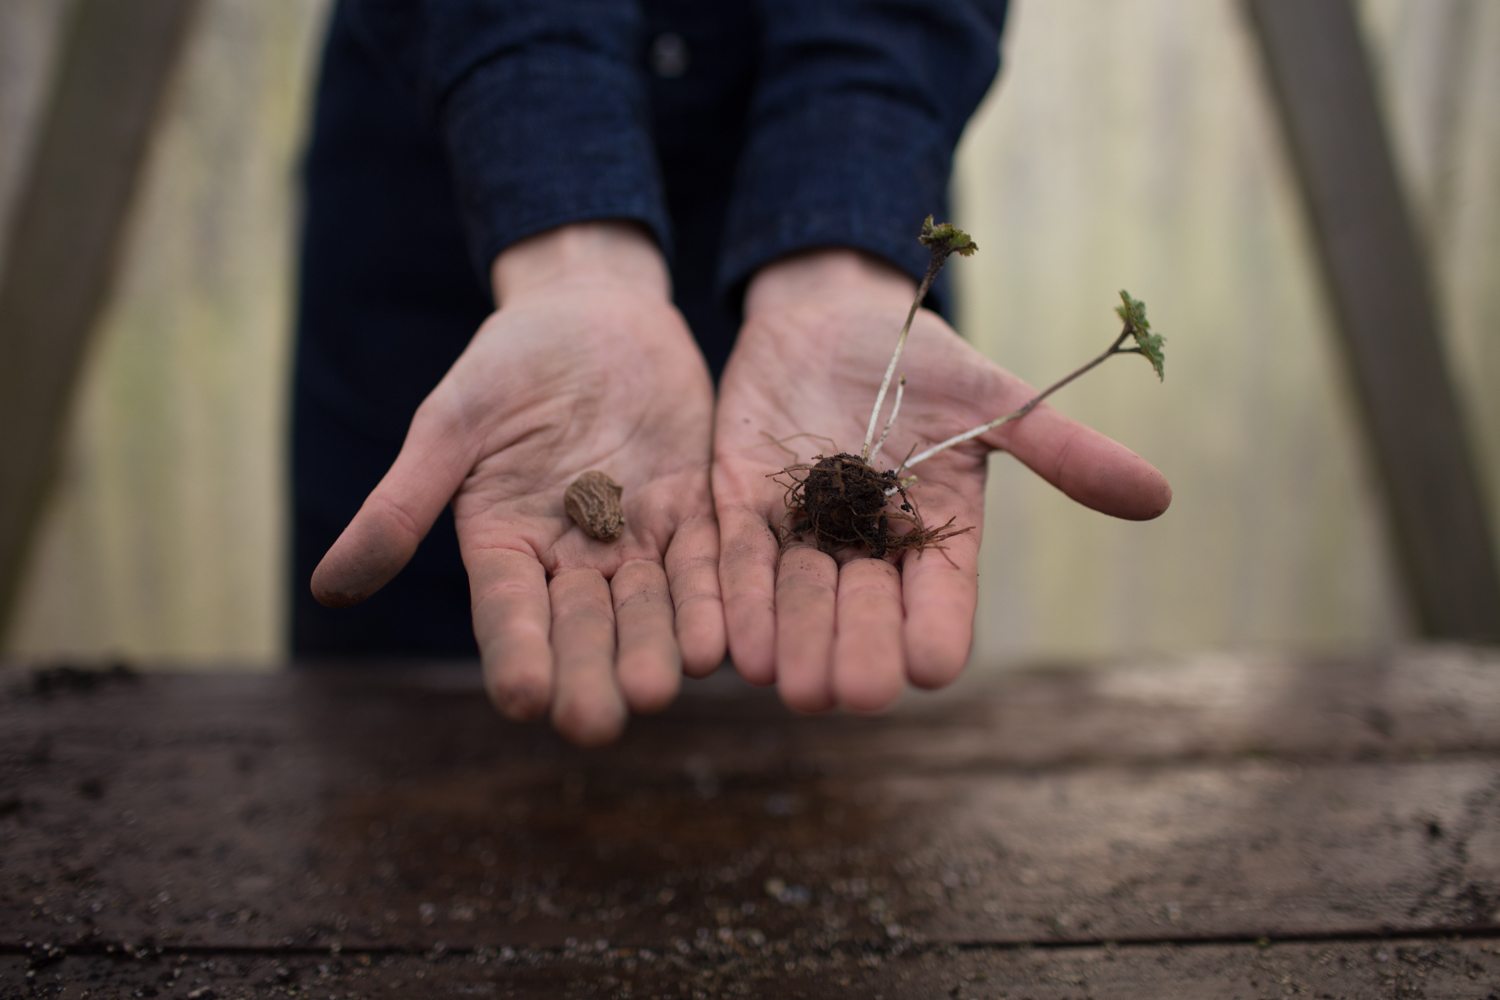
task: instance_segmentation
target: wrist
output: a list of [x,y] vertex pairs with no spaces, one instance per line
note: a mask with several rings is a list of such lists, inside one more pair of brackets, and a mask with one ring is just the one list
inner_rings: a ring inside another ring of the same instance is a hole
[[916,282],[903,272],[883,259],[859,250],[844,248],[826,248],[806,251],[775,260],[760,269],[751,279],[746,289],[744,311],[747,317],[766,310],[783,308],[810,300],[828,300],[848,294],[865,298],[887,296],[909,303],[916,289]]
[[540,289],[571,281],[597,279],[627,284],[641,291],[656,292],[670,299],[670,274],[659,249],[644,227],[625,220],[600,220],[566,224],[520,240],[497,255],[491,266],[491,284],[497,306]]

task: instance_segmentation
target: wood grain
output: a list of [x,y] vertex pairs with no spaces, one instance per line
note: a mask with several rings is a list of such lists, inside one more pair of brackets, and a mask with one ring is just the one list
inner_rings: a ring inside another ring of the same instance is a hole
[[[1273,688],[1277,698],[1242,699],[1208,682],[1209,664],[1031,675],[969,690],[961,701],[879,721],[792,719],[766,693],[708,685],[664,717],[641,721],[618,749],[590,754],[495,718],[471,677],[403,672],[255,677],[123,676],[89,686],[68,675],[16,675],[0,729],[7,851],[0,877],[0,924],[10,936],[71,945],[148,938],[168,946],[566,949],[576,941],[671,951],[727,936],[781,942],[798,955],[850,948],[1212,941],[1494,931],[1500,926],[1500,772],[1493,655],[1449,652],[1299,666],[1306,683]],[[1034,728],[1010,733],[996,722],[1013,702]],[[1406,700],[1426,676],[1432,693]]]
[[56,84],[42,122],[7,239],[6,264],[0,282],[0,412],[0,451],[6,461],[6,488],[0,491],[0,635],[4,630],[17,595],[28,550],[52,473],[79,369],[100,310],[109,291],[131,201],[161,104],[198,0],[161,0],[125,5],[103,0],[76,0],[64,39]]
[[492,948],[469,952],[449,949],[418,955],[347,951],[320,955],[157,952],[71,955],[29,970],[27,958],[0,955],[0,982],[31,979],[39,992],[55,986],[65,997],[82,996],[85,989],[127,997],[135,989],[160,991],[163,997],[187,997],[195,990],[214,990],[214,997],[356,996],[370,1000],[470,998],[712,997],[861,998],[871,1000],[1067,1000],[1095,997],[1117,1000],[1256,1000],[1267,997],[1302,996],[1341,1000],[1399,997],[1408,1000],[1476,1000],[1500,977],[1500,947],[1489,941],[1398,939],[1378,941],[1058,949],[866,949],[790,957],[770,944],[739,943],[690,948],[687,952],[626,948],[595,949],[590,941],[556,952]]
[[1429,635],[1472,640],[1500,640],[1500,572],[1469,432],[1449,374],[1426,262],[1408,213],[1355,12],[1346,0],[1303,5],[1272,0],[1246,0],[1303,198],[1350,375],[1360,403],[1367,447],[1382,481],[1397,549],[1423,631]]

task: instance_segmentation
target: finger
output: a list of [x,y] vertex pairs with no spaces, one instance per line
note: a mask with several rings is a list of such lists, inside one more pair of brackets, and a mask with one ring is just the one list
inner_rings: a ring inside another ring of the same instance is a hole
[[470,582],[473,626],[480,653],[487,692],[499,711],[515,720],[537,719],[545,713],[552,698],[553,662],[549,641],[551,626],[550,602],[544,568],[532,554],[506,549],[466,550],[463,555]]
[[691,517],[678,528],[665,554],[665,569],[675,613],[675,629],[684,670],[689,676],[702,677],[714,671],[724,661],[726,649],[725,615],[719,580],[719,539],[717,522],[712,516]]
[[[1161,472],[1125,446],[1088,427],[1066,417],[1044,403],[1025,417],[993,430],[980,439],[992,447],[1009,451],[1038,475],[1076,501],[1097,511],[1131,520],[1149,520],[1162,514],[1171,503],[1172,490]],[[1008,384],[1003,397],[1030,399],[1030,390],[1009,375],[999,373]]]
[[552,614],[552,644],[555,666],[555,692],[552,704],[552,722],[565,737],[581,746],[598,746],[615,740],[624,729],[626,709],[614,675],[615,625],[610,589],[600,572],[593,569],[574,569],[555,575],[549,586]]
[[473,465],[473,457],[458,430],[456,418],[449,418],[430,400],[417,410],[396,460],[315,569],[310,586],[318,602],[331,607],[347,607],[363,601],[391,580],[410,559]]
[[654,712],[665,708],[677,694],[681,681],[681,661],[673,632],[674,614],[666,575],[660,564],[644,560],[633,560],[623,564],[610,581],[618,648],[615,659],[615,674],[626,703],[635,712]]
[[776,678],[775,646],[776,627],[775,582],[779,545],[764,516],[747,507],[738,506],[719,509],[719,524],[723,545],[719,571],[723,597],[727,644],[730,657],[740,674],[753,685],[771,684]]
[[902,602],[906,611],[902,629],[907,678],[917,687],[931,689],[951,684],[963,670],[970,652],[978,590],[977,565],[980,537],[977,524],[975,530],[947,538],[937,546],[905,554],[901,568]]
[[836,622],[833,649],[833,688],[839,704],[857,713],[875,713],[889,707],[899,696],[907,683],[902,663],[903,622],[901,580],[895,567],[883,560],[860,558],[846,563],[838,570]]
[[775,677],[782,700],[795,711],[820,712],[833,708],[832,664],[838,569],[832,557],[814,548],[800,545],[788,549],[782,554],[776,576],[775,603]]

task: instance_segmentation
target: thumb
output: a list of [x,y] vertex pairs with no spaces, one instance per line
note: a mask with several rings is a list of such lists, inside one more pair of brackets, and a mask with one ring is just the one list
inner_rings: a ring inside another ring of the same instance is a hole
[[429,398],[417,410],[397,458],[315,569],[310,585],[315,598],[327,607],[347,607],[360,603],[393,579],[414,555],[416,549],[474,464],[457,420],[443,416]]
[[[1025,416],[983,434],[979,440],[991,448],[1009,452],[1040,477],[1077,502],[1102,513],[1131,520],[1149,520],[1162,514],[1171,503],[1172,491],[1163,473],[1125,446],[1083,424],[1066,417],[1044,402]],[[1023,381],[993,365],[994,399],[1000,400],[1008,413],[1035,397],[1036,391]]]

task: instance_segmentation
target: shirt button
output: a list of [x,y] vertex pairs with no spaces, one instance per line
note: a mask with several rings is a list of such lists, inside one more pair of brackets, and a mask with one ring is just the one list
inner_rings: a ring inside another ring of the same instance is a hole
[[666,32],[655,37],[650,46],[649,59],[653,72],[658,76],[664,78],[680,78],[687,70],[689,58],[688,48],[684,39],[676,33]]

